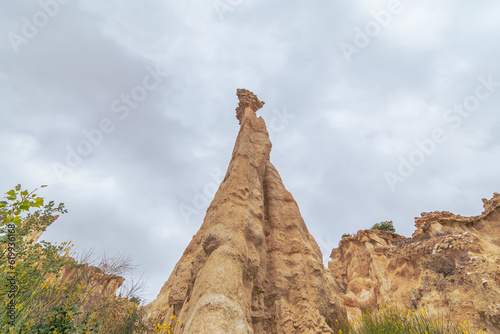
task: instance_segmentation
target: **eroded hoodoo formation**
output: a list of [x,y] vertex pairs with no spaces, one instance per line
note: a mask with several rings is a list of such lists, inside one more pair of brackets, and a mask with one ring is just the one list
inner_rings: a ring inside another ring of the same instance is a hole
[[147,308],[150,319],[157,323],[169,323],[172,315],[176,315],[178,322],[175,326],[174,333],[330,333],[345,320],[345,306],[338,287],[330,271],[324,267],[320,249],[314,239],[309,233],[294,198],[285,188],[277,171],[270,161],[271,144],[264,120],[255,114],[264,104],[253,92],[243,89],[237,89],[239,104],[236,110],[236,116],[240,123],[240,129],[226,175],[206,213],[202,226],[192,240],[156,299]]

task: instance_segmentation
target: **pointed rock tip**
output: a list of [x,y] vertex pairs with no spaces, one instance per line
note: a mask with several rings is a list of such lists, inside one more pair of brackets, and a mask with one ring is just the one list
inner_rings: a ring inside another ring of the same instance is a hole
[[249,107],[255,112],[261,108],[266,103],[259,100],[257,96],[252,92],[246,89],[237,89],[236,95],[238,96],[239,102],[238,106],[236,109],[236,117],[241,125],[241,120],[245,109]]

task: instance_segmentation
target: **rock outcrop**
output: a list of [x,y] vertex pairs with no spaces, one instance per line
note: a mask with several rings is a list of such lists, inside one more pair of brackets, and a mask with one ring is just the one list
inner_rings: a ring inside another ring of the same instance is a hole
[[157,324],[170,323],[171,317],[175,314],[174,333],[196,334],[200,333],[223,334],[253,333],[258,334],[283,333],[331,333],[346,320],[344,303],[338,286],[329,270],[324,267],[320,249],[308,230],[292,196],[285,188],[277,171],[270,161],[271,144],[264,120],[255,113],[265,104],[247,89],[237,89],[239,103],[236,113],[240,128],[227,172],[207,211],[203,224],[188,246],[155,300],[147,306],[149,320]]
[[500,333],[500,194],[495,193],[491,200],[483,199],[484,211],[480,216],[464,217],[445,212],[424,213],[416,219],[416,230],[411,239],[394,233],[375,230],[358,231],[356,236],[343,238],[338,247],[332,251],[329,267],[343,290],[343,296],[350,320],[356,321],[367,309],[374,311],[385,305],[391,305],[402,308],[425,308],[428,312],[445,317],[450,316],[451,320],[462,323],[466,320],[474,327],[489,333]]
[[[99,268],[86,263],[80,264],[73,260],[64,266],[60,272],[58,277],[49,274],[49,278],[53,278],[55,283],[60,283],[62,287],[67,284],[72,285],[81,284],[84,288],[83,292],[86,298],[81,298],[78,303],[81,313],[90,312],[95,309],[105,300],[112,300],[117,294],[118,289],[123,285],[125,278],[117,275],[108,274]],[[126,298],[121,298],[120,301],[122,304],[133,305]]]

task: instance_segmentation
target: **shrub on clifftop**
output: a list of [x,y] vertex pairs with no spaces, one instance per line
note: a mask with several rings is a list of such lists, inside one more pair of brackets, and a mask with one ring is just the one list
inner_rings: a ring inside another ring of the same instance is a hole
[[384,222],[377,223],[372,226],[371,229],[381,230],[383,231],[394,232],[396,231],[393,225],[393,222],[391,221],[382,221]]

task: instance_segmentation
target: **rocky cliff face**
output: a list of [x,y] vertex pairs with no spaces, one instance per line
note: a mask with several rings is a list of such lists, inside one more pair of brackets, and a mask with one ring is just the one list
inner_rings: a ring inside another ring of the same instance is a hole
[[329,267],[343,290],[343,296],[350,320],[358,320],[364,310],[377,310],[383,305],[392,305],[407,309],[424,307],[428,312],[450,317],[457,322],[469,321],[472,325],[489,333],[500,333],[500,194],[495,193],[491,200],[483,199],[484,211],[480,216],[464,217],[446,212],[423,213],[416,221],[416,230],[411,239],[393,233],[375,230],[358,231],[357,236],[344,238],[340,243],[338,248],[332,251]]
[[315,240],[309,233],[292,196],[285,188],[277,171],[270,161],[271,144],[264,120],[255,114],[264,104],[249,90],[237,89],[239,104],[235,114],[240,123],[240,129],[226,175],[207,211],[203,224],[188,246],[169,278],[154,301],[147,306],[149,319],[155,323],[169,323],[172,315],[177,317],[173,333],[199,333],[224,334],[253,333],[257,334],[282,333],[333,333],[333,329],[345,319],[345,306],[338,287],[330,271],[323,266],[321,252]]

